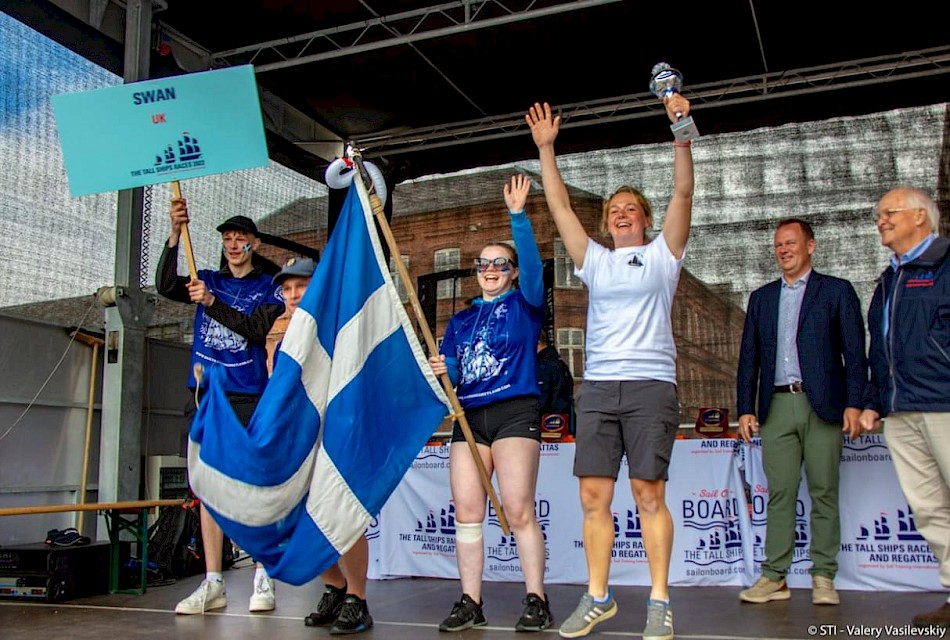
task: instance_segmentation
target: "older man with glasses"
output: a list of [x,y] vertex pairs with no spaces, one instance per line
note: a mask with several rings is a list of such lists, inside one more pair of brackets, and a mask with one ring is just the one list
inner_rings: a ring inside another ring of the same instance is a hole
[[[939,211],[933,200],[919,188],[899,187],[886,193],[873,212],[882,244],[894,252],[879,280],[868,313],[871,376],[860,421],[863,429],[870,430],[886,415],[885,436],[900,484],[922,535],[927,540],[939,564],[939,575],[942,585],[950,590],[950,260],[950,240],[939,236]],[[936,610],[914,616],[913,624],[918,627],[950,627],[950,599]]]

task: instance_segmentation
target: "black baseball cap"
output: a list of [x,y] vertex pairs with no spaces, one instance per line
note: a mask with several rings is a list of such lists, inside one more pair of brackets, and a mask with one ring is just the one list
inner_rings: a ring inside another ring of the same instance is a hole
[[258,237],[259,233],[255,223],[249,217],[238,215],[228,219],[217,227],[217,231],[222,233],[230,230],[248,232]]

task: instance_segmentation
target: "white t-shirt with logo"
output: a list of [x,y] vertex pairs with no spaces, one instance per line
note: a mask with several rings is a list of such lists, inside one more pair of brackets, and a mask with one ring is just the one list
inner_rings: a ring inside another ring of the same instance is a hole
[[673,338],[671,315],[672,302],[684,260],[675,258],[661,234],[646,245],[610,250],[589,239],[581,270],[575,267],[575,274],[589,289],[585,380],[656,380],[676,383],[676,350]]

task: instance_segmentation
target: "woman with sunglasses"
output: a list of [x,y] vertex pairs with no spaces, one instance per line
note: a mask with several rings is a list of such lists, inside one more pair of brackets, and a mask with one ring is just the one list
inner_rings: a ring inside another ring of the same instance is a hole
[[[589,290],[585,376],[575,398],[576,436],[574,475],[578,477],[589,588],[558,632],[565,638],[584,637],[599,623],[614,616],[619,608],[608,587],[614,532],[611,504],[623,454],[627,456],[631,489],[638,509],[652,583],[643,640],[668,640],[674,637],[668,580],[674,526],[664,498],[668,469],[679,418],[676,390],[676,354],[671,321],[671,308],[683,262],[690,227],[694,178],[690,142],[673,142],[673,189],[661,233],[652,239],[646,235],[653,222],[650,204],[636,188],[621,186],[604,204],[600,230],[613,239],[613,250],[590,239],[570,204],[568,192],[557,166],[553,144],[559,132],[560,117],[553,117],[549,104],[535,104],[525,116],[539,151],[544,195],[560,236],[580,278]],[[689,114],[689,103],[681,94],[673,94],[664,100],[668,117],[674,123]]]
[[[527,176],[517,175],[504,188],[515,248],[503,242],[485,245],[475,263],[481,296],[474,299],[471,306],[450,318],[438,356],[429,359],[434,374],[448,373],[455,386],[487,474],[497,473],[504,511],[515,538],[527,591],[524,613],[515,626],[518,631],[543,631],[553,623],[544,590],[545,542],[535,514],[535,492],[540,455],[539,400],[540,393],[536,373],[536,347],[544,315],[544,297],[541,260],[524,207],[531,186]],[[476,463],[456,423],[450,451],[450,482],[455,509],[456,555],[463,595],[440,626],[440,631],[454,632],[487,624],[482,609],[481,590],[484,561],[483,523],[486,511],[486,495]]]

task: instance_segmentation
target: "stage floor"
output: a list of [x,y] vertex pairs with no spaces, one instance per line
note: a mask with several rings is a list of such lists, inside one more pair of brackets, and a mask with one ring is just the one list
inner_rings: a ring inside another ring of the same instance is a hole
[[[273,613],[249,614],[246,607],[252,586],[253,567],[249,565],[225,571],[230,606],[203,616],[176,616],[173,612],[176,602],[189,594],[202,578],[198,576],[169,585],[149,588],[146,594],[99,596],[55,604],[39,604],[27,601],[0,600],[0,636],[4,640],[45,638],[49,640],[159,639],[298,640],[329,637],[329,629],[305,627],[302,620],[313,608],[323,589],[319,581],[300,587],[277,584],[278,607]],[[841,606],[812,606],[809,590],[793,590],[791,601],[754,605],[739,603],[737,587],[688,587],[671,589],[677,638],[720,640],[746,639],[877,638],[908,638],[906,627],[914,613],[936,609],[946,598],[946,594],[841,591]],[[459,595],[457,580],[411,578],[369,582],[368,601],[376,626],[358,637],[369,639],[464,638],[486,640],[509,638],[522,609],[523,585],[513,583],[486,583],[483,596],[488,627],[454,634],[439,634],[438,623],[448,614]],[[645,621],[646,587],[618,587],[613,590],[621,608],[618,615],[598,627],[589,637],[639,638]],[[540,637],[555,638],[557,627],[573,609],[584,588],[579,585],[552,585],[547,589],[556,625]]]

